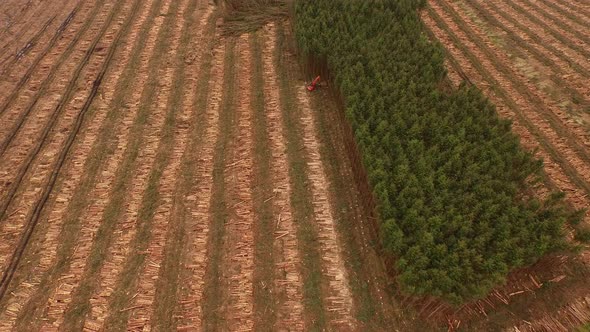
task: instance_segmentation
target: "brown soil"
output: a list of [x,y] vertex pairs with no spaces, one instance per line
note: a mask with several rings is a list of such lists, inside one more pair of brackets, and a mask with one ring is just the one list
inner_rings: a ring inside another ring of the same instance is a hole
[[529,28],[533,33],[541,38],[547,44],[552,46],[574,61],[586,71],[590,69],[590,65],[584,58],[585,54],[580,54],[579,48],[574,39],[573,41],[563,35],[564,31],[556,28],[556,22],[544,22],[544,27],[532,21],[532,18],[537,18],[537,16],[530,13],[526,15],[504,2],[502,2],[497,4],[502,11],[508,13],[513,17],[518,19],[523,24]]
[[584,45],[584,42],[579,39],[586,39],[590,37],[590,33],[588,30],[590,20],[585,19],[576,15],[576,13],[563,7],[557,2],[549,6],[547,2],[541,1],[529,1],[525,2],[530,6],[534,6],[534,8],[542,10],[547,16],[542,16],[550,19],[547,21],[553,21],[563,28],[565,28],[570,34],[574,34],[574,41],[577,41],[577,45]]
[[572,9],[573,10],[577,11],[581,15],[587,18],[590,18],[590,4],[589,4],[583,0],[578,1],[576,0],[574,1],[564,2],[563,4]]
[[546,0],[542,0],[540,1],[546,5],[550,3],[555,7],[560,9],[561,11],[565,11],[570,19],[575,22],[581,24],[582,26],[590,24],[590,15],[585,15],[580,12],[573,7],[569,5],[565,1],[564,3],[557,1],[557,2]]

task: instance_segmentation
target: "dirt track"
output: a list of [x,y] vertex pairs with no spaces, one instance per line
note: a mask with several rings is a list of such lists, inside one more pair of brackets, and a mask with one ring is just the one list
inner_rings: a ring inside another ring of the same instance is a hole
[[[256,32],[237,36],[223,36],[219,9],[205,0],[61,1],[51,3],[4,1],[0,9],[16,13],[0,29],[0,189],[0,331],[14,330],[225,330],[380,330],[389,323],[392,309],[387,301],[362,297],[359,292],[381,293],[387,276],[380,265],[363,266],[363,257],[375,261],[376,252],[356,230],[344,228],[344,221],[362,218],[363,213],[340,206],[335,180],[351,172],[342,146],[327,145],[325,119],[318,118],[315,106],[330,102],[323,93],[308,94],[300,72],[284,45],[286,22],[273,22]],[[350,206],[357,206],[354,184],[348,182],[345,187]],[[261,165],[268,165],[268,178],[260,179]]]

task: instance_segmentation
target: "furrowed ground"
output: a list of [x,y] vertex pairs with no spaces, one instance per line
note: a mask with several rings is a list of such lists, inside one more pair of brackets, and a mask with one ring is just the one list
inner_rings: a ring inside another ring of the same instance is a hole
[[[0,287],[0,331],[202,331],[405,331],[456,328],[566,331],[590,319],[588,272],[589,255],[583,252],[582,259],[554,255],[530,270],[518,271],[488,297],[454,311],[436,301],[424,303],[399,292],[386,265],[371,211],[366,211],[346,142],[349,138],[343,125],[341,106],[328,88],[309,93],[305,86],[309,78],[301,69],[285,7],[270,7],[262,13],[247,11],[234,17],[221,0],[88,0],[26,1],[8,0],[0,2]],[[590,207],[590,62],[590,7],[584,1],[516,0],[430,0],[421,15],[428,30],[446,47],[448,78],[454,87],[465,81],[480,87],[496,105],[500,116],[511,119],[523,145],[544,159],[545,176],[532,190],[541,198],[556,189],[566,192],[566,200],[574,209]],[[579,227],[590,227],[590,211]]]
[[0,265],[0,330],[54,331],[73,330],[236,330],[384,330],[397,317],[386,288],[389,279],[368,236],[361,229],[368,216],[359,206],[355,184],[345,180],[352,172],[337,129],[333,125],[339,111],[327,94],[306,92],[305,79],[290,48],[290,28],[287,21],[276,20],[245,33],[226,33],[222,8],[206,0],[131,0],[65,1],[3,1],[0,20]]

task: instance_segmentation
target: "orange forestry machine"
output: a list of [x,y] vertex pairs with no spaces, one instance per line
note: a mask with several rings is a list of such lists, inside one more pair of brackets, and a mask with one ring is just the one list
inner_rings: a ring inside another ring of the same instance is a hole
[[310,91],[310,92],[315,90],[318,86],[320,80],[320,76],[317,76],[311,83],[307,85],[307,90]]

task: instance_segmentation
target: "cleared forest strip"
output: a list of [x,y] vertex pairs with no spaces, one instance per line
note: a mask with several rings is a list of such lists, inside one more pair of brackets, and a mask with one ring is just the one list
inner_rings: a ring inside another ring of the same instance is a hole
[[[94,79],[91,74],[86,75],[87,71],[94,71],[95,76],[98,69],[96,63],[93,68],[88,69],[88,62],[92,57],[94,48],[105,31],[107,25],[103,24],[108,19],[112,19],[112,13],[113,4],[109,4],[104,7],[85,39],[84,45],[73,54],[73,58],[60,69],[61,78],[48,88],[48,93],[35,100],[29,109],[34,107],[40,114],[34,113],[22,130],[17,133],[15,139],[0,160],[0,183],[4,183],[2,201],[0,201],[0,219],[12,219],[1,224],[13,228],[13,232],[22,227],[22,220],[27,214],[27,210],[16,208],[9,210],[10,204],[14,202],[20,204],[21,196],[26,193],[20,185],[28,182],[32,175],[30,171],[35,171],[36,164],[41,166],[40,172],[48,172],[53,160],[60,148],[55,146],[58,142],[48,139],[52,133],[59,139],[65,139],[78,111],[72,108],[67,108],[77,84],[85,85],[82,91],[75,91],[81,93],[88,92],[92,87]],[[32,200],[26,200],[21,203],[30,205],[40,193],[40,186],[39,181],[43,182],[44,177],[31,178],[37,182],[35,192],[28,192],[29,198],[33,196]],[[49,143],[53,144],[55,153],[44,152]],[[78,106],[84,103],[84,97],[74,99]],[[4,259],[2,249],[0,249],[0,265]],[[96,53],[96,57],[104,57],[105,52]],[[85,82],[78,82],[80,78],[84,78]],[[38,156],[43,159],[36,162]],[[8,237],[15,235],[9,232]],[[4,246],[11,243],[4,242]]]
[[236,126],[231,151],[227,158],[229,163],[224,169],[228,201],[232,206],[228,207],[228,219],[226,225],[223,261],[225,283],[227,287],[223,295],[227,307],[225,311],[225,323],[229,329],[237,331],[251,331],[254,325],[253,312],[254,236],[253,228],[256,217],[253,207],[252,190],[253,165],[252,108],[251,84],[252,80],[252,54],[248,35],[241,35],[237,41],[236,50],[238,55],[237,60]]
[[287,38],[287,29],[281,24],[277,24],[277,46],[274,58],[279,83],[280,109],[282,114],[287,154],[290,182],[292,194],[291,202],[292,212],[297,228],[297,234],[301,263],[301,270],[303,286],[304,320],[305,330],[326,330],[328,326],[328,314],[323,299],[325,290],[327,286],[322,279],[322,271],[323,267],[314,213],[311,185],[308,177],[307,162],[300,118],[299,102],[297,98],[297,87],[301,82],[294,77],[297,70],[297,65],[294,58],[285,49]]
[[[128,7],[124,7],[116,6],[114,10],[118,13],[123,13],[120,21],[113,31],[107,31],[105,43],[109,43],[111,46],[104,56],[102,64],[98,65],[98,72],[93,82],[91,90],[80,110],[75,123],[63,148],[56,163],[54,171],[53,171],[40,199],[36,204],[34,212],[27,223],[27,228],[21,240],[11,261],[9,279],[13,275],[35,227],[46,203],[51,193],[70,150],[73,145],[75,139],[82,126],[84,119],[98,92],[98,90],[105,75],[108,70],[116,50],[116,45],[118,45],[125,30],[123,27],[129,26],[137,11],[139,2],[135,2],[134,4],[128,3]],[[10,282],[10,279],[7,281],[5,273],[2,282],[2,291],[6,290],[6,282]],[[95,51],[96,41],[90,48],[90,53]],[[109,24],[114,17],[114,13],[109,16]],[[101,35],[108,30],[106,26],[102,30]]]
[[[165,67],[161,69],[159,76],[164,77],[156,102],[159,107],[153,111],[165,117],[161,130],[160,137],[154,140],[154,145],[150,150],[154,151],[155,157],[147,178],[143,180],[145,189],[141,192],[137,189],[137,208],[129,211],[137,211],[136,233],[129,244],[131,251],[125,261],[110,300],[109,315],[105,322],[107,330],[128,328],[133,329],[142,328],[150,323],[153,299],[156,291],[156,285],[168,229],[168,216],[173,207],[173,193],[174,175],[169,173],[178,171],[180,161],[168,168],[172,153],[175,136],[174,132],[177,103],[179,99],[178,90],[172,88],[172,84],[177,84],[178,75],[183,75],[178,70],[174,70],[173,65],[185,56],[182,51],[187,44],[180,42],[182,33],[181,29],[186,28],[185,19],[182,15],[186,10],[187,3],[183,2],[181,10],[170,24],[174,30],[170,47],[172,56]],[[166,107],[170,101],[174,102],[171,106]],[[147,137],[151,145],[151,135]],[[179,44],[184,47],[179,50]],[[134,198],[136,190],[132,191]]]
[[[94,57],[89,56],[94,52],[86,51],[83,59],[74,70],[75,79],[63,86],[59,86],[63,94],[56,105],[52,103],[45,106],[55,108],[47,123],[39,124],[43,131],[36,141],[28,140],[35,144],[34,149],[27,154],[27,158],[22,165],[17,164],[9,165],[18,171],[8,192],[3,203],[8,208],[12,202],[19,204],[13,209],[19,213],[13,213],[3,220],[0,228],[5,231],[0,244],[0,263],[3,271],[21,233],[26,224],[25,220],[42,193],[41,188],[53,170],[54,162],[62,147],[75,120],[94,84],[94,79],[100,70],[100,66],[105,58],[107,52],[94,53]],[[116,6],[108,6],[109,10],[98,22],[103,24],[96,28],[96,34],[91,37],[95,39],[90,44],[95,44],[104,37],[106,42],[112,41],[114,37],[112,33],[106,34],[109,25],[114,18]],[[47,139],[52,131],[55,135],[49,140]],[[38,160],[39,152],[43,152]],[[23,179],[25,186],[21,186]],[[14,148],[18,150],[21,145]],[[15,195],[18,199],[14,200]]]
[[[51,36],[59,32],[59,29],[64,21],[68,20],[72,12],[76,13],[78,8],[82,7],[82,2],[75,0],[69,0],[48,4],[49,8],[45,6],[39,6],[39,12],[34,14],[34,17],[28,21],[23,22],[22,32],[26,33],[12,40],[13,45],[7,45],[6,49],[0,50],[2,57],[0,61],[0,80],[4,89],[4,83],[10,83],[15,84],[35,61],[36,55],[43,52],[51,42]],[[0,100],[4,101],[4,96],[10,89],[0,90]]]
[[535,23],[542,27],[553,36],[579,53],[583,56],[590,57],[590,52],[587,48],[589,39],[586,35],[588,27],[583,30],[585,33],[580,33],[576,28],[569,26],[568,21],[562,21],[558,18],[551,16],[540,6],[529,0],[508,0],[509,4],[518,11],[522,13]]
[[[576,209],[585,208],[590,202],[585,191],[574,184],[567,174],[572,173],[563,169],[562,160],[552,146],[548,144],[537,127],[536,127],[523,115],[519,105],[508,94],[502,84],[494,79],[489,71],[480,63],[480,59],[475,56],[471,51],[461,44],[457,36],[449,32],[448,28],[433,11],[428,11],[431,16],[423,15],[422,19],[439,40],[443,43],[452,56],[472,80],[480,86],[497,106],[500,115],[513,120],[512,130],[520,136],[523,145],[531,150],[538,148],[537,156],[544,159],[545,171],[553,183],[561,190],[567,193],[567,199]],[[585,221],[590,223],[590,213],[586,213]]]
[[279,90],[275,87],[279,86],[274,58],[276,53],[277,41],[277,30],[273,23],[264,28],[264,47],[262,52],[264,77],[265,77],[264,94],[266,120],[270,148],[273,191],[272,201],[274,214],[276,220],[274,245],[278,253],[275,265],[275,289],[281,297],[282,302],[278,304],[276,327],[280,330],[293,330],[300,331],[304,330],[302,283],[302,277],[300,269],[301,261],[299,254],[297,232],[291,209],[292,192],[290,182],[285,135],[283,128],[284,124],[280,108],[281,104]]
[[[68,274],[73,262],[74,268],[85,265],[92,240],[92,235],[100,223],[102,218],[113,181],[115,181],[114,172],[124,155],[128,140],[122,139],[129,135],[134,138],[134,142],[138,141],[145,122],[145,111],[133,121],[134,117],[142,102],[140,101],[144,88],[140,85],[131,94],[131,100],[127,100],[128,114],[121,124],[121,131],[117,136],[120,141],[102,147],[107,150],[116,147],[114,156],[101,166],[94,159],[89,165],[91,172],[90,176],[93,181],[99,173],[100,177],[95,182],[85,183],[84,190],[75,200],[69,208],[66,217],[65,225],[67,230],[63,235],[62,244],[59,249],[58,264],[45,278],[40,292],[27,303],[27,308],[43,308],[42,304],[46,302],[48,297],[53,293],[56,283],[69,285],[71,291],[78,282],[75,280],[66,280],[72,276]],[[25,315],[22,320],[26,322],[33,319],[27,316],[39,314],[30,309],[25,311]],[[145,46],[148,50],[157,45],[154,34]],[[151,78],[146,76],[139,76],[136,82],[145,84]],[[153,61],[142,65],[146,71],[157,63]],[[143,104],[148,103],[150,99],[150,93],[146,92],[144,97]],[[156,20],[155,27],[161,26],[164,17],[160,17]],[[150,54],[146,53],[141,60],[147,62]],[[91,191],[93,195],[93,201],[86,203]],[[119,188],[126,185],[120,181],[114,184]],[[82,239],[81,244],[76,244],[79,235]],[[122,105],[122,101],[118,98],[117,106]],[[112,217],[113,210],[108,210],[108,215]],[[84,223],[79,223],[79,220],[84,220]],[[137,74],[143,74],[140,70]],[[116,98],[123,96],[119,94]],[[102,151],[96,154],[101,155]],[[77,271],[81,274],[84,271]]]
[[198,159],[195,166],[193,185],[189,189],[186,196],[187,216],[186,236],[187,242],[183,255],[187,261],[183,266],[183,270],[180,274],[182,288],[179,293],[175,314],[179,316],[178,329],[197,330],[201,328],[203,321],[203,309],[205,274],[208,268],[208,248],[212,208],[213,172],[216,147],[219,143],[220,129],[220,112],[224,96],[223,89],[224,85],[226,50],[225,43],[221,42],[212,52],[212,63],[210,67],[209,83],[204,121],[205,125]]
[[[80,241],[72,259],[69,278],[63,280],[57,288],[54,299],[50,298],[47,314],[51,321],[56,318],[58,322],[64,320],[63,311],[71,324],[80,324],[84,314],[77,308],[75,300],[85,304],[89,297],[90,292],[87,281],[96,282],[95,275],[103,262],[105,253],[112,237],[113,225],[119,215],[118,211],[114,212],[113,205],[104,206],[112,192],[107,190],[102,191],[103,199],[97,201],[95,208],[89,217],[81,231]],[[141,163],[143,157],[149,160],[153,158],[155,154],[152,150],[153,144],[158,141],[159,130],[164,120],[164,116],[159,113],[154,113],[147,121],[147,129],[153,137],[146,139],[141,136],[144,146],[145,155],[141,154],[137,159]],[[125,193],[133,205],[133,198],[140,194],[135,191],[138,187],[145,186],[149,171],[142,172],[144,164],[139,163],[138,178],[134,178],[129,192]],[[116,167],[109,167],[107,171],[111,177],[111,181],[115,181],[115,189],[121,183],[116,175],[122,175]],[[127,166],[134,163],[125,163],[125,158],[136,159],[128,156],[130,151],[126,151],[122,162]],[[139,108],[148,107],[145,103],[152,99],[148,97],[141,101],[145,104],[140,104]],[[120,158],[115,158],[113,162],[119,162]],[[166,11],[169,7],[164,7],[162,12]],[[147,165],[151,165],[151,161],[146,161]],[[154,20],[159,22],[159,17]],[[163,16],[160,20],[166,20]],[[125,201],[121,196],[120,200]],[[130,154],[134,156],[134,152]],[[113,170],[117,170],[116,174]]]
[[[468,5],[490,24],[505,32],[507,37],[513,41],[514,48],[510,50],[523,59],[529,59],[530,55],[527,52],[533,55],[545,68],[542,73],[538,73],[544,76],[548,74],[549,78],[555,82],[555,88],[562,88],[575,99],[590,101],[590,89],[586,83],[587,79],[567,62],[564,62],[561,57],[555,56],[555,52],[538,40],[528,41],[531,36],[526,36],[526,32],[520,29],[520,24],[513,20],[507,19],[488,7],[488,2],[479,3],[473,0],[467,0]],[[563,101],[554,99],[557,104]],[[535,63],[528,63],[529,66]],[[539,84],[545,84],[543,81]]]
[[565,28],[565,30],[573,40],[580,46],[585,47],[590,43],[590,26],[588,25],[590,22],[586,22],[585,24],[579,22],[578,18],[565,11],[561,10],[561,8],[554,4],[548,5],[545,2],[536,0],[535,1],[527,0],[516,1],[519,3],[523,1],[529,8],[533,8],[534,12],[541,14],[545,20],[557,23],[562,29]]
[[[43,34],[51,28],[51,26],[56,19],[57,15],[54,15],[47,20],[31,38],[30,40],[26,42],[22,48],[15,50],[14,53],[9,51],[4,53],[4,58],[0,62],[0,79],[5,80],[10,78],[6,73],[7,71],[12,70],[17,62],[23,62],[30,59],[26,57],[37,45]],[[44,38],[43,42],[48,40],[51,38]]]
[[[518,79],[518,75],[510,66],[504,55],[493,52],[491,47],[482,40],[477,29],[467,25],[460,21],[457,14],[452,7],[443,1],[442,3],[431,2],[431,7],[439,17],[443,18],[450,28],[465,45],[473,49],[474,54],[481,58],[480,60],[497,79],[501,78],[505,82],[507,90],[511,92],[517,92],[521,95],[515,102],[522,104],[521,108],[536,126],[542,129],[544,134],[550,141],[567,159],[567,163],[574,167],[579,178],[584,181],[583,186],[588,190],[590,181],[590,166],[587,162],[589,158],[587,145],[590,145],[587,134],[577,126],[564,119],[560,119],[559,115],[564,116],[562,111],[551,105],[543,105],[541,95],[534,87],[527,84],[526,79]],[[537,108],[531,108],[532,103]],[[523,89],[524,85],[528,90]],[[462,23],[460,26],[457,22]]]
[[520,22],[529,27],[532,32],[542,38],[545,42],[550,44],[560,50],[574,61],[586,71],[590,70],[590,63],[586,60],[590,55],[590,51],[580,46],[571,39],[567,37],[567,33],[561,29],[557,28],[555,23],[548,22],[544,22],[528,10],[532,9],[517,4],[510,0],[504,2],[498,2],[497,6]]
[[[178,176],[175,178],[176,187],[172,209],[170,226],[157,283],[152,315],[152,329],[161,330],[167,330],[176,329],[178,324],[182,317],[177,314],[177,303],[183,296],[182,291],[186,286],[185,266],[189,241],[195,239],[188,237],[189,229],[196,221],[189,215],[195,203],[196,198],[193,189],[196,185],[195,173],[201,156],[207,124],[206,117],[208,86],[213,56],[212,52],[215,41],[216,19],[215,6],[205,1],[196,1],[198,16],[191,19],[198,20],[198,29],[192,28],[186,34],[184,43],[188,45],[188,53],[185,57],[184,71],[185,75],[183,85],[186,89],[178,89],[177,94],[182,92],[181,107],[188,116],[179,123],[186,132],[186,139]],[[195,233],[196,238],[204,235]]]
[[324,298],[326,310],[330,313],[331,320],[329,324],[334,328],[343,329],[354,329],[355,322],[352,316],[352,306],[353,302],[339,242],[338,235],[335,228],[328,191],[328,184],[323,163],[321,158],[316,126],[313,118],[308,92],[304,85],[302,81],[297,88],[297,97],[301,114],[300,119],[303,130],[304,149],[307,160],[308,179],[311,183],[311,188],[313,203],[313,208],[318,237],[324,275],[323,276],[328,282],[329,290]]
[[254,185],[252,189],[254,210],[257,214],[257,221],[254,226],[254,263],[255,267],[253,277],[254,315],[254,330],[275,328],[278,314],[276,309],[281,301],[279,292],[272,286],[276,277],[275,264],[280,253],[275,246],[276,213],[271,201],[274,196],[274,182],[272,177],[270,142],[268,130],[266,102],[264,91],[267,83],[263,57],[264,42],[263,37],[263,28],[250,34],[250,41],[252,45],[253,73],[251,89],[253,113],[254,164],[253,181]]
[[[204,275],[203,296],[201,301],[202,315],[202,330],[218,330],[226,328],[225,302],[224,291],[227,287],[227,283],[224,283],[225,271],[223,263],[224,253],[226,249],[224,245],[226,237],[226,223],[228,222],[231,204],[228,200],[228,192],[226,185],[226,169],[229,163],[235,135],[237,116],[235,106],[238,102],[236,96],[237,85],[236,38],[219,38],[219,43],[225,43],[222,93],[212,97],[220,97],[219,120],[219,135],[212,155],[213,159],[211,201],[209,215],[210,221],[207,248],[207,268]],[[219,18],[217,24],[221,25],[223,21]]]
[[[90,330],[98,330],[103,327],[108,310],[108,302],[127,256],[130,250],[129,245],[136,232],[134,222],[136,222],[138,204],[132,204],[126,203],[126,211],[123,216],[114,226],[112,243],[109,250],[104,262],[97,273],[98,277],[91,280],[82,281],[81,284],[85,285],[99,282],[98,288],[92,289],[94,293],[89,297],[90,308],[84,323],[84,328]],[[164,19],[155,19],[155,24],[151,26],[150,34],[141,56],[142,61],[137,76],[139,80],[135,82],[129,91],[133,91],[132,100],[127,105],[138,105],[141,98],[141,92],[147,82],[149,71],[157,60],[154,51],[158,42],[163,42],[163,36],[160,32]],[[127,126],[123,132],[124,136],[118,138],[120,146],[117,151],[121,151],[117,164],[114,169],[120,169],[123,150],[127,148],[130,127],[140,107],[132,107],[123,121]],[[146,155],[140,153],[136,162],[141,164]],[[159,12],[167,12],[170,2],[169,0]],[[142,183],[133,182],[138,186]],[[144,178],[147,173],[143,171]],[[79,301],[75,297],[73,301]]]
[[[101,88],[103,98],[94,105],[96,113],[93,118],[88,120],[89,126],[84,130],[78,143],[73,147],[72,158],[65,167],[64,180],[50,204],[49,215],[42,219],[44,223],[36,233],[44,234],[31,240],[32,246],[37,248],[40,256],[36,266],[29,272],[20,272],[28,277],[6,294],[15,295],[9,299],[6,310],[0,314],[0,330],[9,329],[15,324],[17,316],[26,301],[38,288],[41,277],[56,263],[58,245],[60,241],[59,235],[64,223],[67,208],[72,201],[80,198],[74,196],[80,193],[81,179],[88,180],[83,174],[90,174],[82,169],[96,154],[91,153],[97,141],[106,140],[103,133],[104,129],[103,121],[107,118],[112,118],[111,109],[116,87],[121,86],[122,75],[130,61],[132,50],[135,57],[139,54],[138,44],[131,43],[137,40],[137,36],[144,27],[147,17],[147,10],[141,8],[139,15],[139,19],[135,21],[125,43],[121,48],[121,54],[116,55],[113,70],[106,77]],[[145,5],[151,5],[151,1]]]
[[[352,154],[348,151],[352,138],[342,110],[330,91],[315,90],[311,95],[311,103],[318,128],[322,158],[326,171],[336,227],[339,236],[354,302],[354,314],[358,321],[357,331],[371,330],[378,331],[387,331],[393,326],[401,326],[397,313],[403,305],[398,305],[399,297],[394,297],[386,291],[393,279],[388,273],[386,264],[382,257],[380,241],[374,225],[375,221],[371,215],[372,211],[365,210],[352,166],[351,160]],[[457,76],[461,80],[454,68],[450,68]]]
[[[182,102],[182,94],[193,100],[194,95],[187,91],[183,91],[185,68],[182,64],[187,54],[189,44],[186,38],[188,31],[193,30],[201,31],[205,28],[201,25],[196,27],[191,24],[187,24],[188,15],[182,18],[176,18],[176,29],[183,29],[177,40],[173,41],[171,49],[177,53],[176,64],[168,68],[164,76],[171,79],[164,85],[169,88],[167,99],[159,98],[156,104],[156,108],[168,109],[169,114],[165,125],[169,127],[160,142],[159,150],[164,152],[169,161],[166,165],[162,164],[163,169],[157,191],[159,204],[154,213],[152,224],[150,228],[151,233],[139,248],[146,251],[143,266],[138,267],[138,276],[136,294],[129,304],[132,308],[127,325],[128,330],[149,328],[150,324],[154,326],[156,322],[153,318],[154,304],[158,280],[165,253],[165,245],[170,234],[170,224],[175,222],[172,219],[172,212],[176,204],[175,200],[178,187],[177,179],[188,138],[189,121],[193,109],[180,106]],[[196,10],[192,5],[190,10],[186,11],[186,3],[180,13],[190,14]],[[180,109],[180,114],[176,114],[176,109]],[[193,1],[193,5],[197,3]]]

